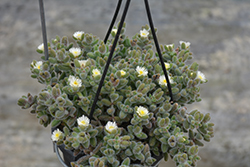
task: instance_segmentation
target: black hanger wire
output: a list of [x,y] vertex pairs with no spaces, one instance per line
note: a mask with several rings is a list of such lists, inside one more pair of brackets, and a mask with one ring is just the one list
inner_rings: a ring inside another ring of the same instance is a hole
[[[112,58],[116,44],[117,44],[120,34],[126,15],[128,9],[130,4],[130,0],[127,0],[127,2],[125,6],[121,20],[119,24],[119,25],[112,48],[110,52],[109,57],[107,62],[99,84],[99,86],[95,96],[94,102],[93,102],[89,117],[90,120],[92,120],[93,115],[98,98],[104,81],[106,74]],[[149,23],[153,37],[157,52],[159,56],[162,67],[166,80],[168,84],[167,84],[170,96],[170,103],[173,103],[173,97],[172,93],[171,86],[166,68],[164,62],[161,52],[160,48],[155,31],[151,14],[149,5],[148,0],[144,0],[146,10]],[[111,23],[105,38],[105,42],[104,40],[105,44],[107,40],[112,29],[118,13],[120,8],[121,2],[123,0],[119,0]]]
[[39,0],[40,15],[41,19],[42,32],[43,40],[44,48],[45,60],[48,60],[48,51],[47,36],[46,29],[45,16],[44,7],[43,0]]
[[[125,6],[120,22],[114,41],[106,64],[99,84],[90,112],[89,119],[91,120],[93,119],[93,115],[99,95],[100,95],[101,90],[104,81],[115,50],[116,45],[118,41],[121,31],[123,25],[128,11],[131,0],[127,0]],[[153,37],[156,49],[159,56],[161,65],[166,79],[169,92],[170,96],[170,103],[173,103],[173,97],[172,93],[171,86],[166,68],[164,62],[161,52],[157,37],[155,31],[149,5],[148,0],[144,0],[146,10],[149,23],[150,27]],[[47,36],[46,32],[45,15],[44,9],[43,0],[39,0],[40,14],[41,18],[42,32],[43,37],[44,49],[45,59],[48,60],[48,51]],[[104,43],[106,43],[114,25],[122,3],[122,0],[119,0],[114,14],[110,25],[104,40]]]

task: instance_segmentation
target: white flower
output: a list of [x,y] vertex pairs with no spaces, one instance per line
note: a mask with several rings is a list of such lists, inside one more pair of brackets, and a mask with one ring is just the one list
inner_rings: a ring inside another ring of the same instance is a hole
[[92,76],[95,77],[101,74],[99,70],[98,69],[94,69],[93,71],[92,69]]
[[127,75],[126,74],[126,72],[124,70],[120,70],[120,72],[121,76]]
[[146,67],[143,67],[137,66],[136,71],[137,71],[139,75],[137,76],[146,76],[148,73],[147,69],[144,68]]
[[145,116],[149,114],[149,110],[148,112],[147,108],[140,106],[139,106],[136,112],[140,117],[141,117]]
[[114,130],[118,128],[116,123],[114,122],[108,121],[108,122],[105,127],[106,130],[110,133]]
[[83,115],[83,116],[78,118],[77,121],[78,125],[81,126],[87,127],[88,126],[90,121],[89,118]]
[[205,82],[206,80],[205,75],[199,71],[197,71],[197,77],[195,78],[199,78],[201,81]]
[[[159,78],[159,83],[160,85],[164,85],[167,86],[167,81],[165,75],[161,75]],[[172,83],[173,83],[173,80],[170,78],[169,77],[169,82]]]
[[31,64],[34,68],[35,69],[41,69],[41,67],[43,63],[42,61],[37,61],[34,65],[33,61]]
[[145,38],[146,37],[149,35],[149,32],[145,29],[141,30],[140,31],[140,36]]
[[183,42],[184,43],[187,49],[191,44],[190,42],[180,41],[179,42],[181,46]]
[[112,29],[112,33],[113,31],[116,35],[117,32],[117,29]]
[[170,64],[168,63],[163,63],[165,64],[165,68],[168,70],[170,68]]
[[81,79],[78,79],[71,75],[70,75],[68,79],[69,83],[70,86],[76,88],[78,88],[82,86],[82,82]]
[[170,44],[165,46],[168,48],[169,47],[173,48],[174,44]]
[[86,65],[87,60],[79,60],[79,63],[81,67],[85,67]]
[[54,130],[52,134],[51,139],[54,141],[58,141],[60,137],[62,134],[62,132],[58,129],[56,130]]
[[74,33],[73,36],[78,39],[81,40],[81,38],[84,33],[83,31],[78,31]]
[[75,58],[76,57],[79,56],[81,53],[81,49],[79,48],[73,48],[75,47],[71,48],[70,47],[69,52],[73,54]]
[[38,48],[39,50],[44,51],[44,44],[43,43],[39,45]]

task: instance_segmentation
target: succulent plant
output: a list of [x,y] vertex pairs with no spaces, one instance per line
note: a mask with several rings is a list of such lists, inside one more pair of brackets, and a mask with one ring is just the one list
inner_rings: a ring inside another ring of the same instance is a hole
[[[213,128],[214,124],[210,122],[210,113],[204,114],[197,110],[188,112],[185,105],[201,101],[199,85],[207,82],[205,75],[198,71],[199,65],[195,62],[191,62],[192,54],[188,43],[181,41],[177,48],[173,44],[160,46],[166,68],[168,72],[173,96],[172,102],[170,102],[170,93],[167,86],[167,82],[160,63],[158,55],[154,50],[151,32],[149,26],[143,26],[140,33],[135,34],[131,39],[125,35],[125,23],[124,25],[110,65],[93,115],[93,119],[89,121],[90,110],[116,33],[115,26],[111,33],[112,37],[106,44],[94,35],[81,32],[76,32],[73,36],[75,42],[70,43],[67,37],[57,37],[49,43],[49,58],[47,62],[42,55],[43,61],[33,61],[30,68],[32,73],[31,77],[36,79],[46,87],[37,95],[30,95],[24,96],[18,100],[18,105],[24,109],[31,108],[31,113],[36,114],[40,124],[46,127],[50,125],[58,130],[51,137],[59,145],[64,144],[66,149],[72,150],[76,156],[81,152],[85,155],[76,161],[71,163],[72,167],[102,167],[106,166],[135,167],[151,166],[156,161],[155,156],[162,155],[166,161],[170,157],[176,162],[176,166],[181,167],[196,166],[196,162],[201,159],[198,155],[198,147],[203,145],[203,141],[209,142],[213,135]],[[43,47],[39,46],[36,52],[43,53]]]

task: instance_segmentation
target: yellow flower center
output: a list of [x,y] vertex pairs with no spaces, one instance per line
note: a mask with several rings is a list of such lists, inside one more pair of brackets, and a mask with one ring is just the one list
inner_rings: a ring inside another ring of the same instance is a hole
[[59,133],[56,133],[55,136],[56,137],[58,138],[60,135]]
[[143,32],[142,35],[145,36],[147,34]]
[[170,65],[169,67],[169,64],[165,64],[165,68],[168,69],[169,69]]
[[142,116],[146,114],[147,113],[143,110],[139,111],[140,112],[140,116],[141,114]]
[[109,125],[109,129],[112,130],[115,128],[112,124],[110,127]]
[[78,82],[76,81],[73,82],[74,85],[78,85]]
[[78,54],[78,52],[76,51],[74,51],[74,54]]
[[198,77],[199,78],[202,80],[203,80],[203,78],[200,74]]
[[37,69],[40,69],[41,67],[41,65],[37,66]]
[[121,75],[122,76],[123,76],[127,73],[126,72],[122,70],[120,71]]
[[166,78],[165,80],[164,78],[163,83],[167,83]]
[[94,72],[95,75],[99,75],[99,72],[95,71],[97,72]]
[[86,122],[83,120],[80,122],[84,125],[86,125]]
[[143,71],[139,71],[139,74],[142,75],[143,73]]

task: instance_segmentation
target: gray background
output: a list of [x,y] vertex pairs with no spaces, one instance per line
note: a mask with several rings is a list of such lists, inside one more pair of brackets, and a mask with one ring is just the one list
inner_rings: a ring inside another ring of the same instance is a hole
[[[200,149],[201,160],[197,165],[203,167],[250,167],[250,110],[250,88],[250,64],[250,1],[238,0],[150,0],[154,23],[158,30],[159,42],[167,44],[173,43],[178,44],[179,40],[189,41],[196,61],[200,64],[200,69],[210,81],[202,86],[201,94],[203,101],[189,106],[189,109],[197,108],[203,112],[211,112],[212,120],[215,124],[215,136],[210,143],[206,143],[205,147]],[[52,146],[50,138],[50,129],[40,126],[35,116],[30,114],[28,110],[21,110],[17,105],[18,98],[30,92],[36,94],[43,86],[38,84],[34,79],[30,78],[29,66],[33,59],[40,60],[40,56],[35,50],[42,41],[38,1],[30,0],[0,0],[0,167],[57,167],[61,166],[52,150]],[[103,40],[116,5],[117,0],[45,0],[46,18],[48,39],[50,40],[57,35],[61,36],[65,35],[70,36],[76,31],[80,30],[97,35]],[[133,0],[126,19],[128,36],[138,32],[142,25],[147,24],[143,0]],[[160,167],[168,166],[173,167],[171,160],[166,163],[161,163]]]

